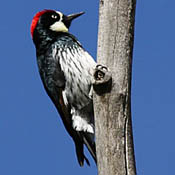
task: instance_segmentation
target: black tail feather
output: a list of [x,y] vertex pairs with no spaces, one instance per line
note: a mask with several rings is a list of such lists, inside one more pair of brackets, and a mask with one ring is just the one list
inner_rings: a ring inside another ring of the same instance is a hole
[[93,139],[94,136],[93,135],[89,133],[84,133],[83,131],[82,136],[83,134],[83,140],[87,148],[94,160],[97,165],[96,151],[96,148],[94,138]]
[[75,144],[76,148],[76,152],[78,161],[80,166],[82,167],[84,164],[84,159],[86,161],[87,165],[91,166],[90,165],[89,161],[84,154],[83,142],[82,144],[82,142],[80,143],[81,142]]
[[83,145],[85,144],[87,148],[94,160],[97,165],[96,153],[96,149],[95,145],[94,138],[93,134],[83,132],[79,132],[79,137],[80,135],[81,140],[76,141],[78,142],[75,141],[76,152],[78,161],[80,166],[82,167],[84,164],[84,160],[86,161],[87,165],[91,166],[90,165],[89,161],[84,154],[84,147]]

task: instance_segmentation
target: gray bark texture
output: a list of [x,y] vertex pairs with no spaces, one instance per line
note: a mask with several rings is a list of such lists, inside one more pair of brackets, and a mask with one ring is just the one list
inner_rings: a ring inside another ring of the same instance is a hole
[[[134,30],[135,10],[136,0],[100,0],[99,15],[99,25],[97,62],[108,67],[112,75],[111,88],[110,93],[108,89],[104,94],[98,93],[99,89],[94,87],[94,105],[95,117],[96,139],[97,158],[98,168],[98,175],[136,175],[136,170],[134,152],[131,116],[131,86],[132,58],[134,35]],[[94,76],[95,82],[96,80],[98,85],[98,79]],[[102,80],[100,80],[102,85],[100,88],[101,89],[103,85]],[[104,85],[106,87],[106,79]]]

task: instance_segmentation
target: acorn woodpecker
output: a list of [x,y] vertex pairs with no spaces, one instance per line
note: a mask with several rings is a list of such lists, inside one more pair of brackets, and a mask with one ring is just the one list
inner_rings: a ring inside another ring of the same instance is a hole
[[44,10],[37,13],[34,17],[31,24],[31,33],[33,41],[35,45],[36,49],[37,62],[42,82],[47,93],[56,107],[59,113],[67,131],[72,138],[74,142],[78,161],[81,167],[84,163],[84,159],[88,165],[90,165],[88,160],[84,154],[84,144],[85,144],[93,158],[96,163],[96,156],[94,132],[94,116],[92,96],[92,84],[93,70],[96,66],[96,62],[94,60],[85,50],[75,36],[69,33],[68,30],[71,24],[72,20],[78,17],[85,12],[69,15],[67,16],[58,11],[50,10]]

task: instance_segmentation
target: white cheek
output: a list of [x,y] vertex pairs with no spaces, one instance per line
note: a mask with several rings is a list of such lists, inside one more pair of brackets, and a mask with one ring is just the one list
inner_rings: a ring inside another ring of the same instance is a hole
[[51,30],[57,32],[68,32],[68,28],[65,26],[63,22],[59,21],[57,22],[56,22],[52,25],[50,27]]

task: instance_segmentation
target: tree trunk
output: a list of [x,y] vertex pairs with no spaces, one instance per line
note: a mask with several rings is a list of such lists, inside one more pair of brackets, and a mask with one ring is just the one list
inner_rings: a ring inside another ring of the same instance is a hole
[[[132,58],[134,34],[134,21],[136,0],[100,0],[99,19],[98,49],[97,60],[100,64],[106,65],[109,69],[112,75],[112,82],[111,91],[107,91],[102,94],[98,93],[99,89],[95,89],[94,98],[95,123],[96,131],[96,147],[97,151],[98,173],[100,175],[135,175],[136,173],[134,152],[132,131],[131,112],[131,78]],[[99,88],[103,89],[106,84]],[[95,81],[99,81],[96,78]]]

